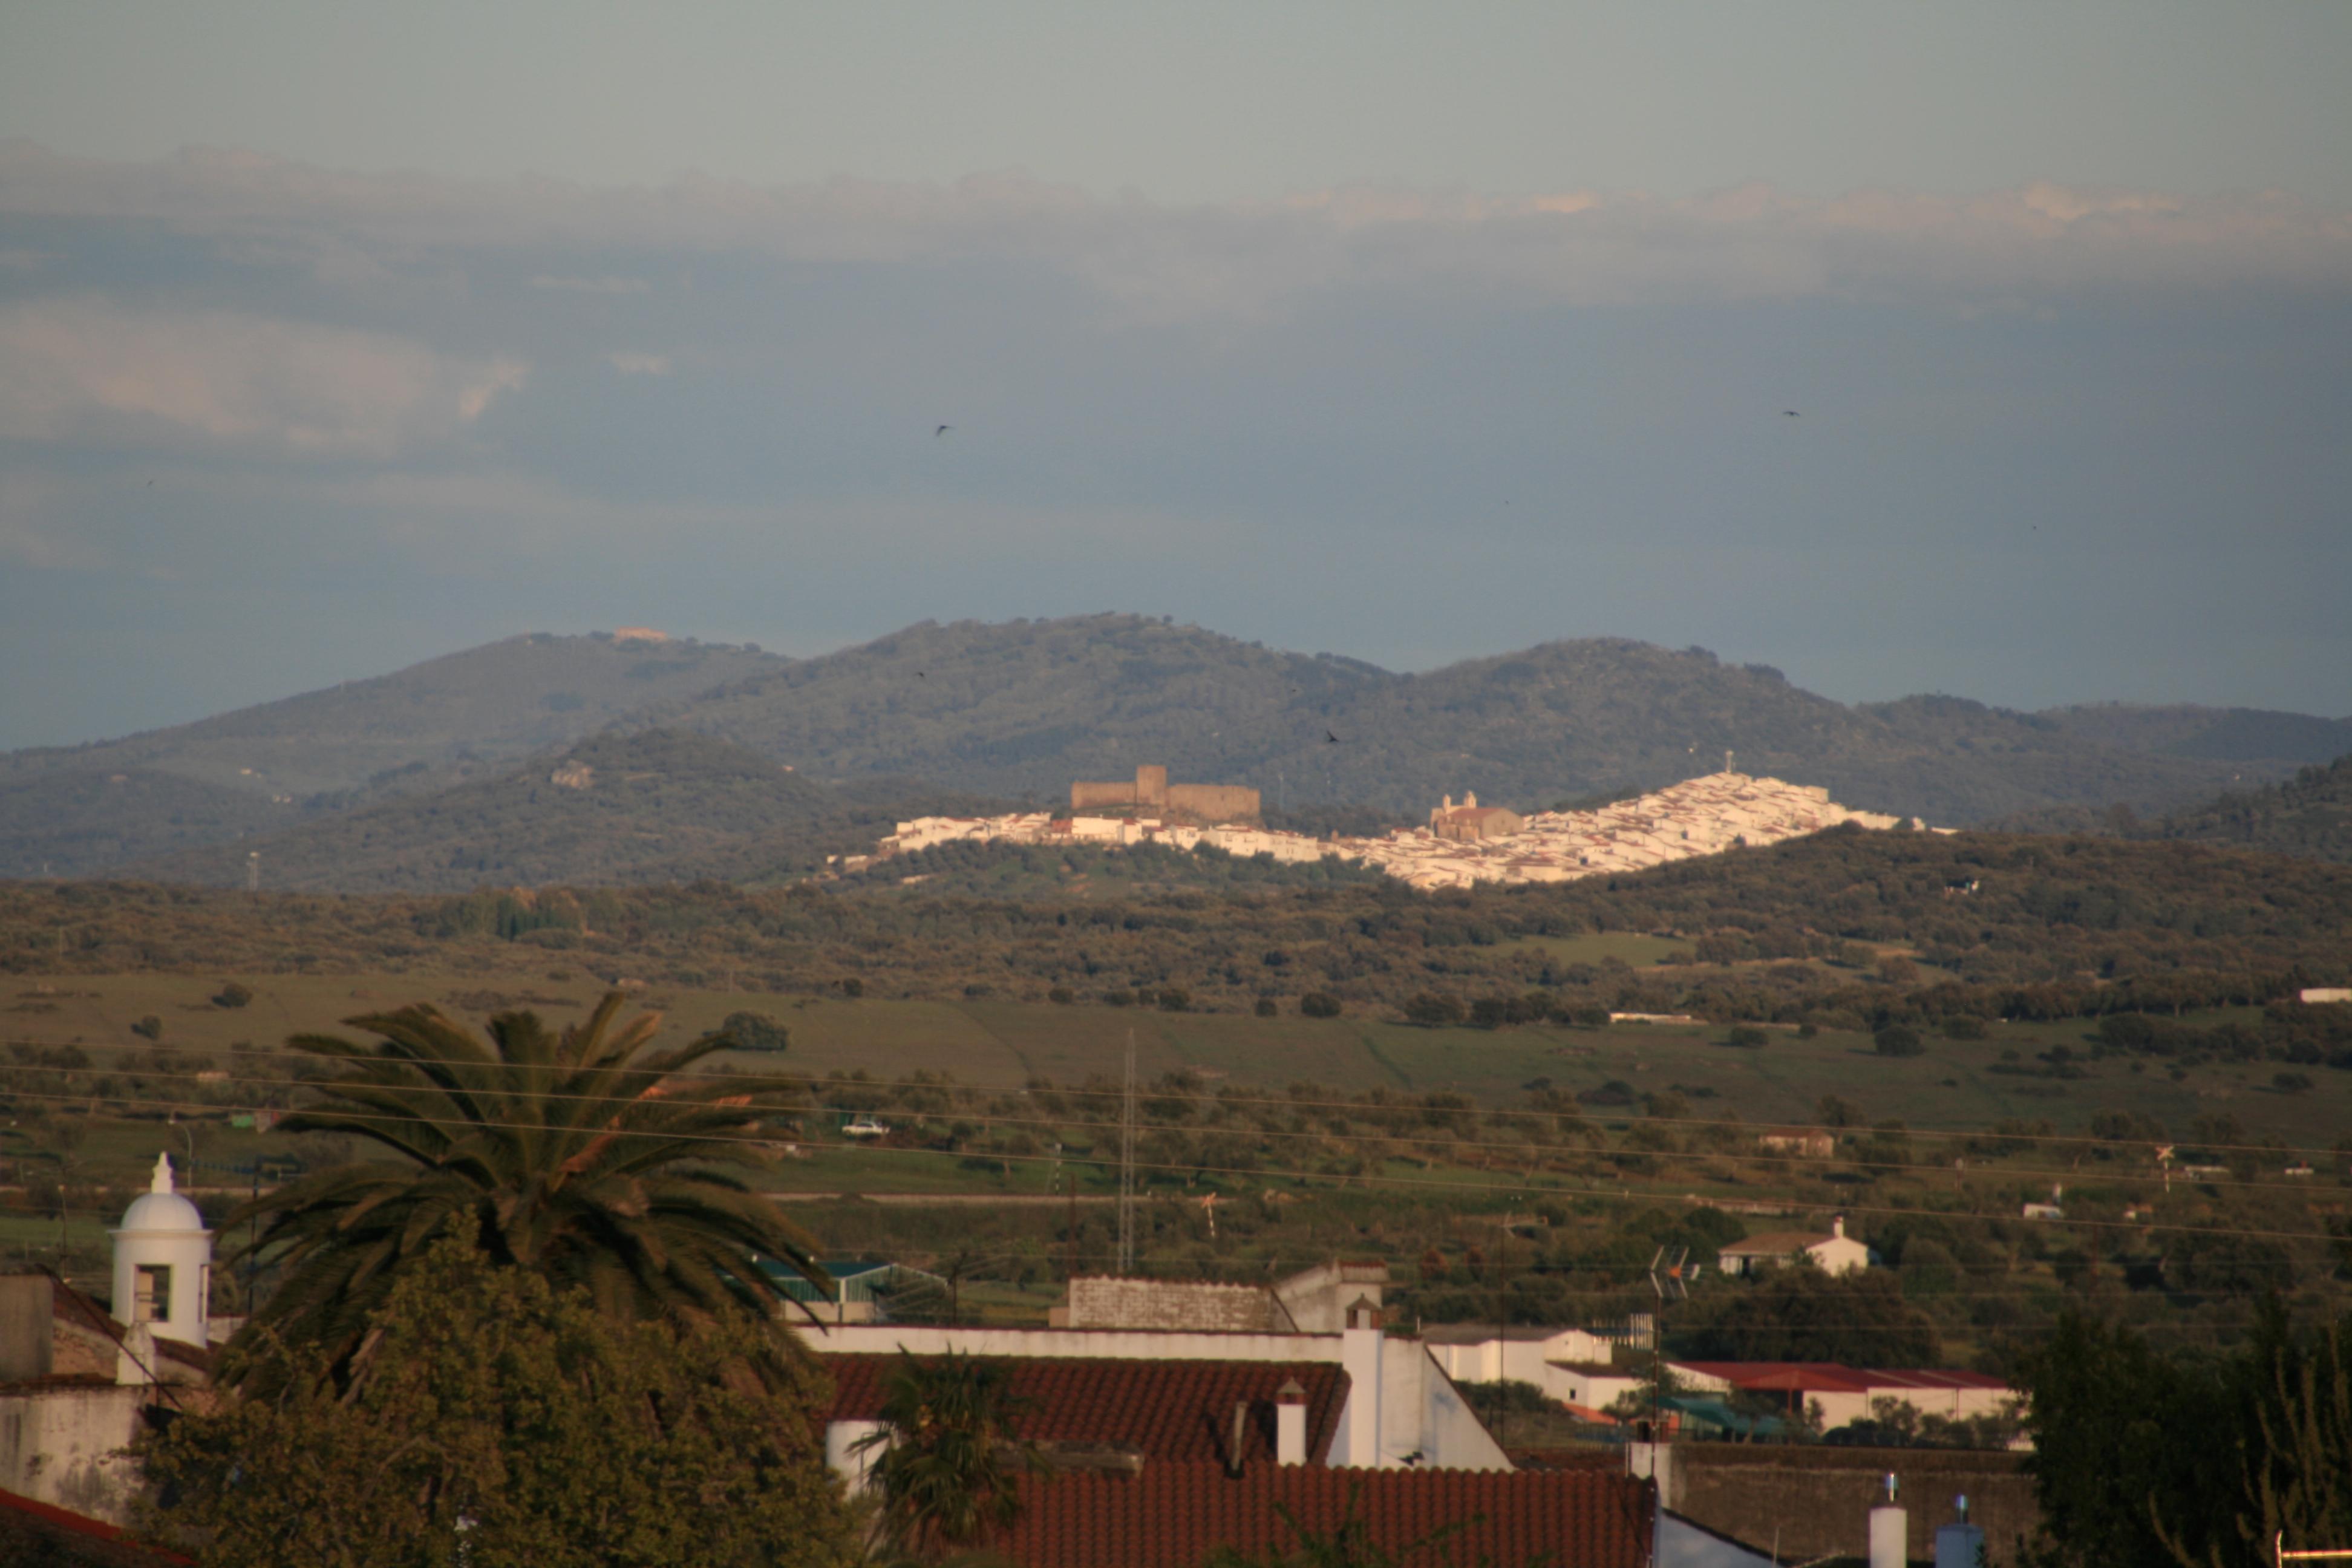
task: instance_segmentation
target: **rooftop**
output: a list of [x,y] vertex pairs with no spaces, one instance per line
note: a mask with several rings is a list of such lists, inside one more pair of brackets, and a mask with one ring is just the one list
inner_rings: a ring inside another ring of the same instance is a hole
[[1643,1568],[1651,1552],[1652,1510],[1649,1484],[1613,1471],[1358,1470],[1252,1466],[1236,1479],[1214,1464],[1150,1465],[1130,1479],[1072,1474],[1044,1484],[1023,1482],[1023,1514],[997,1544],[1024,1568],[1194,1568],[1219,1547],[1244,1552],[1296,1549],[1298,1534],[1276,1510],[1284,1510],[1298,1528],[1326,1536],[1352,1517],[1363,1522],[1371,1547],[1398,1556],[1441,1531],[1443,1542],[1410,1561],[1527,1563],[1543,1560],[1564,1568]]
[[[1274,1398],[1286,1382],[1296,1381],[1306,1393],[1307,1457],[1319,1463],[1330,1447],[1349,1385],[1348,1375],[1335,1363],[1008,1356],[979,1358],[1009,1370],[1011,1395],[1026,1406],[1013,1424],[1021,1437],[1037,1443],[1115,1444],[1140,1450],[1148,1463],[1225,1464],[1235,1405],[1250,1405],[1243,1462],[1274,1460]],[[878,1420],[888,1377],[900,1358],[890,1354],[850,1353],[827,1356],[823,1363],[835,1384],[828,1421]]]

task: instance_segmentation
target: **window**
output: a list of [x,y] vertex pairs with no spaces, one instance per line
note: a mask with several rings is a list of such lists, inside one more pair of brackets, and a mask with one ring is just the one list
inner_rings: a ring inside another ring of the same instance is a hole
[[132,1322],[169,1322],[171,1315],[171,1267],[167,1265],[141,1265],[134,1268]]

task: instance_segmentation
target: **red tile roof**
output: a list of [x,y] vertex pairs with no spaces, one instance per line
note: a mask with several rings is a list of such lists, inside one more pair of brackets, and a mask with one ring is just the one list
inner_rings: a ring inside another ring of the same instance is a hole
[[[1366,1524],[1370,1543],[1414,1567],[1490,1559],[1507,1565],[1541,1560],[1555,1568],[1644,1568],[1650,1551],[1654,1511],[1649,1484],[1613,1471],[1527,1473],[1451,1470],[1360,1470],[1253,1465],[1237,1479],[1215,1465],[1150,1465],[1131,1479],[1076,1474],[1022,1483],[1023,1512],[995,1545],[1022,1568],[1194,1568],[1219,1546],[1250,1552],[1295,1549],[1299,1542],[1277,1506],[1308,1531],[1328,1535],[1352,1514]],[[1449,1528],[1452,1531],[1419,1552],[1406,1550]]]
[[[1234,1406],[1250,1405],[1243,1462],[1274,1459],[1274,1397],[1286,1382],[1296,1381],[1306,1393],[1307,1457],[1319,1465],[1330,1447],[1349,1387],[1348,1376],[1336,1363],[1042,1357],[979,1357],[1009,1368],[1011,1394],[1028,1406],[1013,1424],[1020,1436],[1034,1442],[1116,1444],[1140,1449],[1150,1465],[1169,1461],[1225,1463]],[[845,1353],[824,1356],[822,1364],[835,1378],[835,1393],[827,1420],[878,1420],[888,1375],[899,1358],[889,1354]]]
[[47,1568],[163,1568],[193,1562],[185,1556],[132,1542],[121,1530],[103,1521],[11,1492],[0,1489],[0,1561]]
[[1748,1391],[1790,1391],[1860,1393],[1883,1388],[2002,1390],[2008,1386],[2000,1379],[1975,1373],[1941,1369],[1861,1369],[1828,1363],[1720,1362],[1670,1362],[1668,1365],[1726,1380],[1734,1389]]

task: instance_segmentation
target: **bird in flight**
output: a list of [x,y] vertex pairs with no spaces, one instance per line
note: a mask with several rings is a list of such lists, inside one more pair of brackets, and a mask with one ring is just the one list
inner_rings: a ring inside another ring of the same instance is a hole
[[1327,743],[1340,743],[1339,738],[1334,733],[1327,729],[1326,734]]
[[939,424],[935,429],[934,435],[935,439],[950,432],[954,427],[949,424]]
[[1801,417],[1799,411],[1792,409],[1783,409],[1784,416],[1790,417]]

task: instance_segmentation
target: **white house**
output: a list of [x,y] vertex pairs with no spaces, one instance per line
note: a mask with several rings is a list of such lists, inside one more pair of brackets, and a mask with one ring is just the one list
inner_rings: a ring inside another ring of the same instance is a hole
[[1837,1215],[1829,1233],[1772,1232],[1750,1237],[1718,1250],[1718,1266],[1725,1274],[1752,1277],[1770,1268],[1807,1259],[1828,1274],[1843,1275],[1869,1268],[1871,1253],[1865,1244],[1846,1236],[1844,1216]]
[[1612,1339],[1580,1329],[1516,1325],[1498,1331],[1495,1325],[1456,1324],[1426,1327],[1421,1335],[1433,1358],[1456,1383],[1482,1383],[1507,1380],[1533,1384],[1551,1399],[1593,1412],[1603,1412],[1643,1382],[1631,1369],[1616,1365],[1612,1359]]

